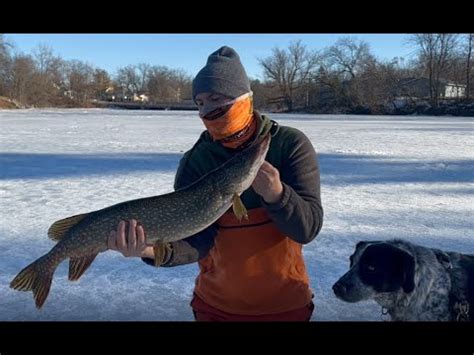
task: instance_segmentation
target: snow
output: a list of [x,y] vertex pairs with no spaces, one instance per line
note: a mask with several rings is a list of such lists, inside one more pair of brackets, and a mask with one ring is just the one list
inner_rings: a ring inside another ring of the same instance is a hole
[[[197,264],[158,269],[149,266],[135,258],[126,258],[112,251],[100,254],[81,279],[74,283],[67,281],[67,262],[61,264],[55,274],[50,294],[43,308],[39,311],[35,308],[31,292],[19,292],[9,288],[9,282],[25,266],[48,251],[54,244],[47,236],[47,230],[54,221],[71,215],[101,208],[126,200],[170,192],[180,156],[195,143],[203,127],[195,112],[163,111],[128,111],[96,109],[0,110],[0,320],[165,320],[186,321],[193,320],[189,304],[198,270]],[[296,127],[307,134],[320,157],[322,200],[325,213],[323,229],[315,240],[303,248],[316,306],[312,321],[381,321],[379,305],[372,301],[351,304],[340,301],[332,293],[331,286],[348,268],[348,259],[357,241],[402,238],[426,246],[474,254],[474,159],[473,119],[466,117],[437,117],[305,115],[271,114],[280,124]]]

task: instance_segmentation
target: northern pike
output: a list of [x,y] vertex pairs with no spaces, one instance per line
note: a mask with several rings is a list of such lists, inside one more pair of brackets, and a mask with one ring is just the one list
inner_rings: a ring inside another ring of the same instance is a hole
[[232,206],[237,219],[247,218],[247,212],[241,201],[239,196],[250,187],[260,167],[264,161],[270,144],[271,136],[268,132],[249,146],[237,153],[231,158],[190,185],[170,193],[122,202],[102,209],[59,220],[52,224],[48,231],[48,236],[57,243],[50,251],[23,269],[10,283],[11,288],[21,291],[32,291],[37,309],[42,307],[49,293],[54,272],[59,264],[66,259],[70,259],[68,277],[70,281],[77,281],[91,264],[98,254],[107,250],[107,241],[110,231],[115,229],[121,220],[136,219],[146,231],[147,242],[156,245],[186,238],[206,228],[216,221]]

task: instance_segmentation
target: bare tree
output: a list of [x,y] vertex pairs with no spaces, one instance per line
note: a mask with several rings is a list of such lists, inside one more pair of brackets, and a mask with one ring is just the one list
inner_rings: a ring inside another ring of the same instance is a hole
[[470,97],[471,83],[472,69],[472,45],[474,34],[473,35],[472,33],[467,35],[467,43],[466,47],[467,47],[466,53],[467,51],[466,66],[466,98],[469,99]]
[[146,89],[149,76],[149,72],[151,67],[151,65],[144,63],[139,63],[136,67],[137,72],[138,76],[138,82],[137,84],[138,88],[138,92],[144,93]]
[[308,51],[299,39],[298,41],[291,43],[287,50],[284,49],[274,48],[271,56],[264,59],[259,59],[259,63],[263,67],[265,78],[275,82],[279,90],[280,94],[284,100],[289,111],[293,109],[294,104],[297,91],[304,88],[307,83],[310,73],[315,69],[319,59],[319,55],[315,52]]
[[89,100],[93,97],[94,84],[94,70],[90,64],[77,60],[72,60],[67,62],[67,68],[66,83],[67,91],[64,93],[71,99],[82,106],[84,105],[88,105]]
[[101,69],[95,69],[93,75],[92,85],[93,89],[93,94],[94,98],[99,99],[104,99],[105,95],[107,89],[112,86],[112,81],[109,75],[105,70]]
[[354,79],[359,72],[363,71],[365,66],[369,65],[375,61],[374,57],[370,52],[370,48],[367,42],[359,40],[355,37],[342,37],[334,45],[330,47],[324,52],[324,56],[327,61],[329,69],[331,69],[342,75],[344,79]]
[[192,78],[184,70],[178,69],[171,69],[165,66],[152,66],[149,71],[149,75],[147,85],[147,90],[151,100],[155,102],[164,102],[168,103],[173,102],[179,102],[185,99],[191,98],[192,84]]
[[171,96],[169,83],[171,74],[170,70],[164,66],[152,66],[149,72],[149,76],[147,89],[151,100],[155,102],[163,102],[168,101]]
[[36,105],[47,106],[54,104],[59,104],[63,98],[64,86],[64,70],[65,62],[59,57],[54,55],[53,50],[49,47],[45,45],[39,45],[33,52],[36,70],[32,84],[32,91],[34,88],[34,100]]
[[0,34],[0,64],[4,62],[9,56],[9,47],[10,49],[12,45],[6,40],[4,34]]
[[[262,82],[257,79],[251,79],[250,81],[253,94],[253,104],[256,110],[271,109],[271,108],[279,110],[279,101],[278,103],[279,92],[278,94],[279,89],[269,81]],[[276,97],[278,99],[274,102]]]
[[39,45],[33,52],[33,55],[36,63],[37,71],[42,74],[46,73],[48,71],[50,64],[54,57],[53,51],[51,47],[41,44],[43,45]]
[[418,54],[418,58],[427,73],[429,81],[430,99],[434,107],[438,107],[440,92],[440,80],[446,73],[456,49],[458,38],[458,34],[444,34],[417,34],[413,35],[409,38],[409,42],[413,44],[417,47]]
[[7,95],[8,89],[11,84],[11,68],[12,60],[10,50],[13,47],[11,43],[7,42],[4,35],[0,33],[0,95]]
[[137,67],[133,65],[129,65],[118,70],[117,79],[116,79],[122,89],[122,94],[129,97],[138,92],[140,87],[140,75],[137,70]]
[[380,114],[388,113],[388,111],[397,109],[396,99],[401,91],[401,85],[404,79],[410,77],[410,71],[406,68],[402,66],[400,58],[394,58],[389,61],[375,61],[366,66],[355,81],[359,104],[368,109],[371,113]]
[[368,88],[367,85],[371,79],[369,73],[375,73],[376,61],[374,57],[370,52],[370,48],[367,42],[360,40],[355,37],[342,37],[332,46],[323,51],[322,60],[322,70],[318,73],[326,75],[319,75],[318,80],[325,82],[331,86],[339,98],[339,103],[345,105],[354,107],[355,106],[364,105],[364,101],[367,101]]
[[27,55],[18,55],[13,58],[11,70],[12,80],[11,97],[19,101],[24,104],[31,104],[34,99],[31,94],[31,86],[32,80],[35,74],[35,63],[32,57]]
[[172,75],[171,77],[173,82],[176,87],[176,102],[180,102],[184,99],[190,99],[192,96],[192,77],[182,69],[176,69],[172,71]]

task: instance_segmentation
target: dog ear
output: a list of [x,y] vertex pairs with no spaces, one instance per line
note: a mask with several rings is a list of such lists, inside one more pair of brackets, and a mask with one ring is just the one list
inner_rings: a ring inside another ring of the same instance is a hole
[[404,280],[402,286],[403,289],[405,293],[410,293],[414,290],[415,286],[415,282],[414,278],[415,274],[415,258],[407,252],[403,251],[403,260]]

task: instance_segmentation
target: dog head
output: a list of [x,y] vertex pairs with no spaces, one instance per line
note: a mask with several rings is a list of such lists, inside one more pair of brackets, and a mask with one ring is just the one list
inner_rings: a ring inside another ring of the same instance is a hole
[[333,286],[333,291],[337,297],[347,302],[358,302],[364,300],[371,299],[382,293],[393,293],[400,292],[409,293],[413,292],[415,285],[414,281],[415,265],[415,259],[410,253],[389,242],[373,241],[362,241],[357,244],[354,252],[350,257],[350,270],[340,278]]

